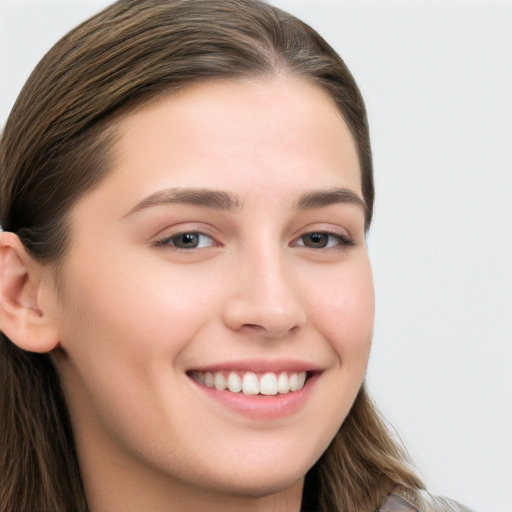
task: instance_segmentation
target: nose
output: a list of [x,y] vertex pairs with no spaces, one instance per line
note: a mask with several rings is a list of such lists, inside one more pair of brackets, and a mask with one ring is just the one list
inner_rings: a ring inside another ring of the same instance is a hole
[[230,295],[224,305],[224,321],[229,328],[236,331],[255,334],[267,338],[277,338],[284,337],[296,331],[306,323],[306,315],[293,271],[286,264],[283,257],[279,252],[266,251],[257,257],[250,260],[232,272],[230,278]]

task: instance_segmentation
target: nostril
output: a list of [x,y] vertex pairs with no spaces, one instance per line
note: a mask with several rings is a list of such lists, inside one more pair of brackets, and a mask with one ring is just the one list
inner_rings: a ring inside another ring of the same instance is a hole
[[263,290],[257,290],[251,289],[251,294],[237,297],[227,301],[224,306],[224,322],[229,328],[238,332],[244,331],[249,334],[256,334],[273,338],[287,336],[295,332],[305,323],[306,315],[297,298],[291,294],[275,296],[271,293],[263,293]]
[[273,338],[277,338],[289,336],[295,333],[299,329],[299,325],[293,325],[290,327],[287,325],[277,326],[279,325],[269,325],[268,323],[264,325],[256,324],[245,324],[238,330],[250,334],[261,335],[262,337]]

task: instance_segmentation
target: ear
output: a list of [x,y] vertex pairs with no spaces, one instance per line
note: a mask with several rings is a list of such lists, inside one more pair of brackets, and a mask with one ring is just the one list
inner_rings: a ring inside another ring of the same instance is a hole
[[12,342],[20,348],[27,351],[43,353],[49,352],[58,346],[59,342],[57,330],[52,318],[52,307],[53,301],[49,299],[48,276],[44,271],[43,267],[28,254],[18,236],[9,232],[0,232],[0,329]]

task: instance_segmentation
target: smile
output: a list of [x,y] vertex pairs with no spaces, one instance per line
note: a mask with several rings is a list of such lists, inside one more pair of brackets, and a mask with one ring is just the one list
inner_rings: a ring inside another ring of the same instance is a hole
[[209,388],[214,388],[219,391],[226,391],[248,395],[262,395],[269,396],[281,394],[286,394],[300,390],[304,387],[308,375],[306,371],[296,372],[289,372],[283,371],[279,373],[269,372],[260,374],[250,371],[223,371],[211,372],[191,371],[190,376],[200,383]]

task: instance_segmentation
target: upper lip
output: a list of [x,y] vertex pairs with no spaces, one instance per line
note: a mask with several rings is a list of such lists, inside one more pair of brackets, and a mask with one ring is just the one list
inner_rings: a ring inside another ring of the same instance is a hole
[[241,371],[264,372],[279,372],[283,371],[294,372],[300,372],[304,371],[312,373],[321,372],[323,368],[311,362],[296,360],[243,360],[222,362],[199,366],[189,369],[192,371],[210,372],[212,373],[222,371]]

